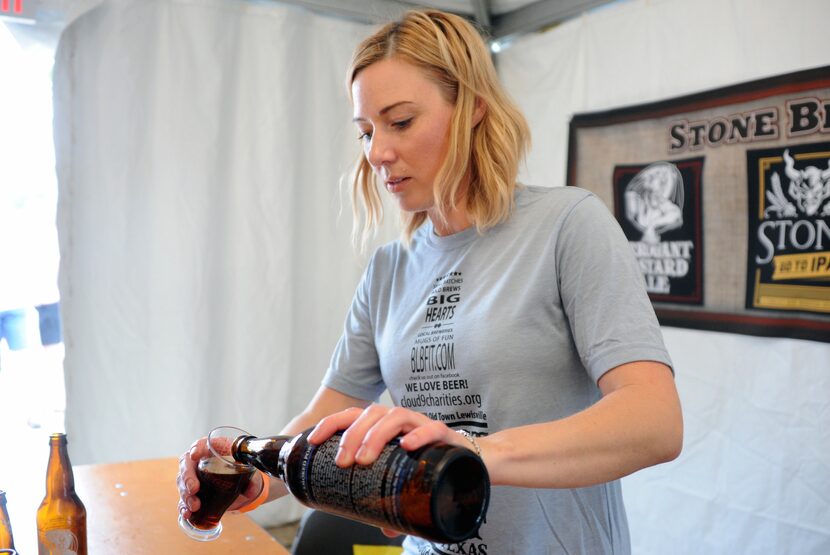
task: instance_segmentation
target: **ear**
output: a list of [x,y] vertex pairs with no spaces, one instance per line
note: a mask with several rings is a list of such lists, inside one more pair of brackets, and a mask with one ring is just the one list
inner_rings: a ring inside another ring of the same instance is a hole
[[472,127],[475,128],[480,122],[483,118],[487,110],[486,104],[481,97],[476,97],[475,102],[475,106],[472,119]]

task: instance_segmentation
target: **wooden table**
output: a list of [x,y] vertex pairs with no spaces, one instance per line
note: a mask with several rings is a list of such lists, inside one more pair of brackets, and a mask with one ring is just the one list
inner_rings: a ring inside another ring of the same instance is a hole
[[[177,459],[171,458],[110,464],[74,466],[76,491],[87,509],[88,551],[90,555],[195,554],[265,554],[288,555],[288,551],[247,515],[228,513],[222,518],[223,532],[217,540],[210,542],[198,542],[187,537],[177,525],[177,509],[178,495],[175,483],[178,465]],[[36,538],[19,537],[15,533],[15,544],[22,555],[37,554]]]

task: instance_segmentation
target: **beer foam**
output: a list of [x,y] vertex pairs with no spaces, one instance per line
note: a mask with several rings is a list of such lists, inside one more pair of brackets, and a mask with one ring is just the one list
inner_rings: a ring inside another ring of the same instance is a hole
[[252,467],[241,465],[231,465],[227,462],[215,457],[212,457],[208,459],[200,461],[199,466],[200,470],[214,474],[221,474],[225,475],[238,474],[245,474],[253,471]]

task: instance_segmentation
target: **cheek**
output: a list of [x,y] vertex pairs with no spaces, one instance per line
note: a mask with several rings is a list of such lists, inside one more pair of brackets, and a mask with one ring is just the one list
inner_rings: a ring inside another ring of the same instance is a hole
[[428,163],[432,171],[437,171],[443,162],[447,152],[448,146],[448,125],[439,125],[422,136],[419,146],[419,152],[423,160]]

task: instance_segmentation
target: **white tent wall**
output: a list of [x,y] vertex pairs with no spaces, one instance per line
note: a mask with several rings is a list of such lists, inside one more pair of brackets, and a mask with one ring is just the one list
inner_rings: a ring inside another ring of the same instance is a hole
[[[309,401],[324,372],[365,261],[352,249],[350,203],[337,184],[360,151],[344,86],[344,72],[354,45],[366,31],[361,26],[311,14],[301,9],[217,0],[140,0],[107,2],[77,19],[63,34],[56,55],[55,84],[57,166],[60,191],[58,215],[62,256],[60,278],[66,342],[67,429],[74,464],[94,463],[177,455],[215,425],[234,424],[259,435],[274,434]],[[256,511],[259,520],[270,523],[298,516],[297,506],[283,501]]]
[[[665,328],[664,335],[675,365],[686,425],[684,452],[677,461],[642,471],[624,480],[623,489],[627,505],[634,553],[639,555],[758,554],[830,554],[830,344]],[[658,100],[792,71],[830,64],[826,25],[830,17],[830,3],[823,0],[639,0],[615,4],[568,22],[546,33],[520,38],[498,58],[499,71],[512,96],[529,117],[535,143],[521,180],[533,184],[564,185],[569,121],[573,114]]]

